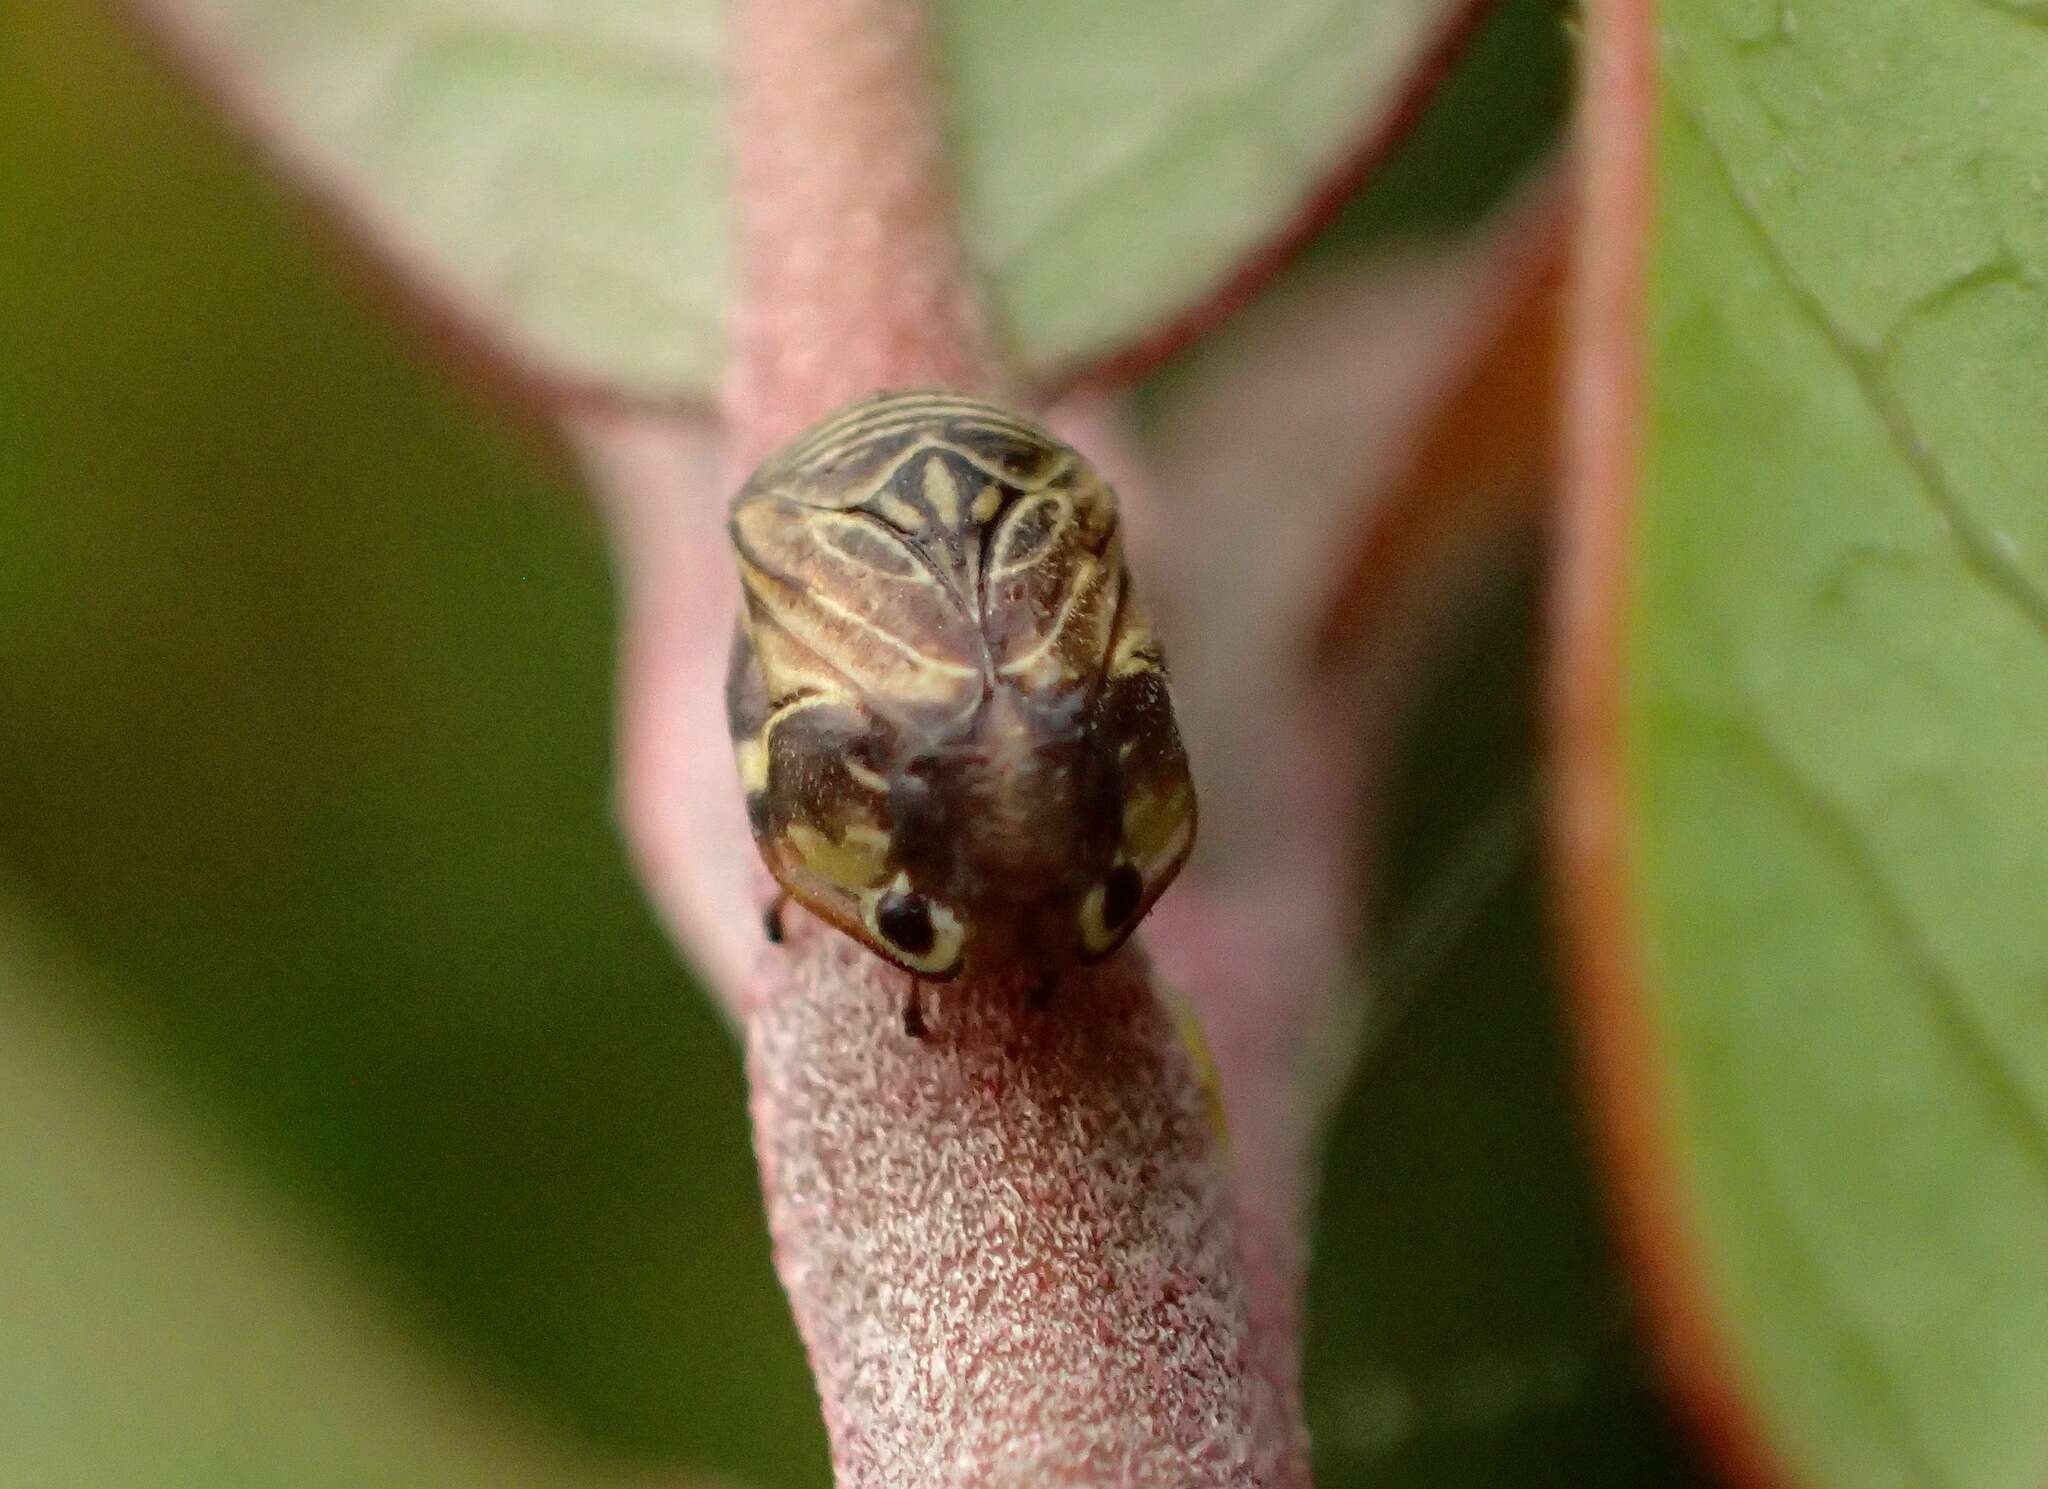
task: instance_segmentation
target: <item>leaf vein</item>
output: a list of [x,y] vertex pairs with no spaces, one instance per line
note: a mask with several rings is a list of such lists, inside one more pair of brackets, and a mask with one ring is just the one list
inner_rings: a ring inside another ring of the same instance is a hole
[[1942,1478],[1932,1454],[1911,1421],[1904,1390],[1888,1368],[1871,1330],[1853,1315],[1826,1264],[1826,1248],[1807,1232],[1789,1198],[1786,1180],[1770,1160],[1768,1148],[1738,1090],[1729,1089],[1711,1104],[1735,1159],[1751,1178],[1750,1195],[1761,1222],[1779,1238],[1788,1267],[1786,1274],[1810,1297],[1816,1315],[1833,1335],[1833,1349],[1843,1368],[1862,1378],[1882,1416],[1890,1422],[1903,1456],[1911,1460],[1917,1480],[1924,1484],[1937,1484]]
[[1975,1077],[1991,1106],[2017,1139],[2043,1187],[2048,1189],[2048,1116],[2037,1107],[1984,1024],[1893,886],[1892,879],[1846,809],[1761,726],[1745,722],[1735,726],[1764,777],[1801,816],[1816,839],[1838,862],[1888,938],[1897,947],[1914,984],[1921,990],[1952,1050]]
[[[1728,197],[1799,314],[1835,353],[1855,382],[1862,397],[1954,542],[1968,570],[2048,641],[2048,597],[1956,491],[1942,462],[1923,438],[1886,373],[1882,349],[1863,346],[1842,329],[1813,289],[1805,283],[1742,186],[1740,178],[1715,135],[1686,100],[1674,97],[1673,105],[1702,143]],[[2023,268],[2015,263],[1993,262],[1964,279],[2024,277]]]

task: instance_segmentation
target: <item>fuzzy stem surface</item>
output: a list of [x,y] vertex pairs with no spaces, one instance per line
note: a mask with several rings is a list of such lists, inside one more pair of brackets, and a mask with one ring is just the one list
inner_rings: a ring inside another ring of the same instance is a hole
[[586,440],[613,501],[628,584],[624,807],[650,882],[745,1030],[754,1126],[776,1257],[819,1387],[842,1486],[1284,1485],[1305,1479],[1300,1431],[1274,1389],[1247,1284],[1239,1224],[1208,1088],[1137,951],[1065,980],[1052,1010],[1033,1008],[1019,977],[928,990],[929,1040],[904,1035],[906,977],[798,910],[780,947],[764,943],[755,912],[765,885],[744,832],[717,699],[734,600],[729,561],[706,513],[773,446],[845,403],[879,389],[933,386],[1000,395],[1009,390],[956,229],[924,6],[915,0],[737,0],[731,9],[740,284],[720,488],[705,491],[702,443],[619,418]]

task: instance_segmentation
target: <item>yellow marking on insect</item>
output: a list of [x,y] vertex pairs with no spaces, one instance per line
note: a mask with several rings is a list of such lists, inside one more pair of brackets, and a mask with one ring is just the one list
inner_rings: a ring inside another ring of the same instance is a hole
[[[845,680],[835,675],[812,670],[806,663],[816,658],[811,649],[778,624],[760,625],[749,623],[749,633],[753,642],[757,672],[771,696],[791,696],[811,705],[831,701],[848,702]],[[769,733],[764,726],[763,739]]]
[[922,469],[922,493],[939,528],[950,531],[959,528],[961,516],[961,493],[958,483],[946,461],[936,456],[930,456],[925,459]]
[[985,524],[993,518],[1001,508],[1003,498],[1001,485],[994,482],[985,483],[970,506],[970,515],[975,522]]
[[933,945],[923,956],[914,955],[898,945],[882,932],[878,918],[879,901],[885,892],[909,893],[911,886],[907,872],[901,870],[889,885],[871,887],[860,895],[862,920],[877,941],[891,948],[891,953],[913,968],[935,976],[949,971],[957,960],[965,937],[965,927],[956,914],[943,903],[926,897],[926,908],[933,930]]
[[871,518],[836,512],[820,512],[808,515],[807,522],[816,543],[829,554],[864,574],[891,581],[915,583],[931,588],[939,584],[936,576],[901,542],[877,528]]
[[876,793],[886,795],[889,790],[889,781],[882,774],[851,758],[842,760],[844,770],[854,781],[867,789]]
[[1042,638],[1028,651],[1002,664],[998,670],[1003,675],[1021,677],[1029,681],[1048,684],[1069,673],[1055,649],[1073,620],[1076,610],[1093,592],[1100,578],[1099,566],[1091,556],[1078,562],[1061,605]]
[[949,907],[937,901],[928,901],[928,910],[934,929],[934,945],[926,960],[926,964],[934,969],[948,966],[957,958],[964,935],[964,925]]
[[847,829],[839,842],[834,842],[808,823],[792,822],[784,833],[791,847],[808,868],[828,882],[855,894],[876,884],[887,874],[887,834],[880,832],[880,845]]
[[843,826],[843,836],[849,842],[856,842],[879,853],[886,854],[891,844],[891,837],[888,832],[871,822],[851,821]]
[[780,609],[784,597],[800,592],[790,582],[743,558],[739,566],[742,583],[750,599],[758,601],[771,609]]
[[1227,1116],[1221,1085],[1219,1068],[1204,1034],[1199,1017],[1191,1001],[1179,993],[1169,991],[1166,1000],[1182,1044],[1188,1055],[1204,1099],[1204,1113],[1211,1132],[1220,1147],[1227,1153],[1229,1148],[1229,1134]]
[[1164,791],[1133,792],[1124,805],[1123,844],[1148,881],[1184,848],[1191,828],[1189,791],[1183,781]]
[[772,710],[764,720],[760,732],[760,737],[765,741],[776,727],[790,717],[813,708],[828,706],[841,701],[828,690],[808,691],[789,699]]
[[1015,678],[1020,682],[1042,691],[1051,689],[1063,679],[1072,675],[1064,665],[1058,653],[1046,647],[1039,647],[1027,659],[1015,664],[1006,664],[1002,669],[1004,674]]
[[929,413],[939,401],[928,395],[875,398],[854,404],[816,425],[787,449],[784,459],[791,464],[817,460],[820,454],[858,440],[866,429],[894,417],[898,411]]
[[933,421],[928,417],[897,419],[887,425],[854,431],[840,445],[808,452],[777,467],[772,478],[761,481],[759,489],[774,491],[813,509],[846,510],[857,508],[882,508],[893,499],[901,510],[910,510],[887,490],[909,463],[940,449],[980,466],[972,452],[930,435],[897,451],[860,479],[825,491],[817,483],[829,480],[832,466],[856,460],[867,446],[883,443],[892,434],[915,433],[920,426]]
[[[774,613],[779,627],[813,651],[835,660],[835,642],[843,643],[847,637],[832,634],[831,626],[820,626],[814,618],[809,625],[799,625],[815,611],[859,632],[912,663],[915,683],[900,677],[892,679],[891,689],[897,696],[941,702],[960,692],[963,685],[980,679],[979,668],[940,659],[916,648],[893,631],[845,605],[820,588],[801,592],[790,605],[779,603],[782,597],[774,591],[762,592],[750,580],[748,588],[765,601]],[[765,657],[769,648],[757,642],[757,651]]]
[[1166,840],[1155,853],[1139,860],[1140,875],[1150,882],[1185,855],[1190,845],[1193,828],[1192,819],[1183,816]]
[[[774,731],[791,717],[811,709],[843,703],[829,685],[821,686],[814,683],[771,711],[763,721],[753,742],[762,753],[760,768],[762,780],[765,785],[769,757]],[[747,763],[742,760],[743,777]]]
[[1158,670],[1158,661],[1149,624],[1141,617],[1132,618],[1127,614],[1124,629],[1118,640],[1111,659],[1109,675],[1114,678]]
[[766,791],[768,783],[768,751],[763,734],[736,741],[735,752],[743,790],[750,796]]
[[1078,910],[1084,945],[1089,952],[1099,954],[1104,951],[1116,940],[1122,929],[1122,925],[1110,926],[1104,923],[1103,910],[1106,899],[1105,884],[1098,883],[1089,890]]
[[998,407],[947,394],[886,396],[859,404],[824,422],[787,449],[777,465],[790,470],[823,467],[870,443],[937,425],[953,425],[973,433],[993,434],[1024,444],[1044,446],[1047,438],[1041,429]]
[[914,505],[892,492],[885,491],[874,499],[873,505],[878,512],[895,527],[906,533],[920,532],[924,526],[924,515]]
[[[1000,580],[1032,566],[1055,547],[1071,525],[1073,518],[1072,506],[1057,494],[1039,493],[1020,502],[1006,518],[996,545],[997,563],[991,573],[991,579]],[[1032,522],[1034,513],[1048,506],[1055,510],[1055,518],[1038,537],[1018,552],[1013,539]]]
[[[1033,492],[1064,483],[1077,466],[1078,457],[1033,423],[996,406],[944,393],[885,395],[853,406],[826,420],[771,457],[748,485],[755,495],[772,494],[817,510],[875,509],[906,463],[943,451],[998,486]],[[1003,446],[1003,454],[986,455],[978,445]],[[945,515],[935,506],[935,520]]]
[[805,691],[772,711],[751,738],[735,742],[736,757],[744,790],[750,794],[766,790],[769,783],[772,738],[774,730],[791,716],[811,708],[829,705],[840,701],[828,691]]
[[[896,461],[878,470],[861,483],[848,485],[830,493],[829,501],[821,504],[834,511],[869,507],[896,476],[900,461]],[[806,497],[813,493],[807,488]]]
[[[1014,487],[1027,494],[1038,492],[1058,484],[1057,478],[1071,462],[1070,456],[1055,464],[1050,473],[1019,473],[991,460],[972,449],[949,441],[931,441],[928,446],[948,450],[961,462],[992,481]],[[1044,455],[1048,449],[1041,438],[1016,442],[1030,445],[1037,454]]]

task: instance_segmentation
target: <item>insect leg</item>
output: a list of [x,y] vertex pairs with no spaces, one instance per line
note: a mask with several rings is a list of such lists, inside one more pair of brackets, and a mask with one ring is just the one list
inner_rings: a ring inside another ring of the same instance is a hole
[[921,985],[915,977],[909,980],[903,1011],[903,1025],[905,1034],[909,1037],[921,1041],[927,1038],[929,1032],[921,1000]]
[[779,945],[783,944],[785,932],[783,916],[789,897],[787,890],[778,890],[764,908],[762,917],[763,931],[770,944]]

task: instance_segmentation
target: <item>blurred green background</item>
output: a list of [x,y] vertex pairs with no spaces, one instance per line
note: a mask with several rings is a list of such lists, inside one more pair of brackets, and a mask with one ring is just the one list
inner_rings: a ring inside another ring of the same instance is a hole
[[[0,1081],[0,1253],[15,1257],[0,1324],[0,1384],[18,1400],[0,1443],[0,1488],[78,1482],[158,1485],[307,1482],[219,1471],[217,1395],[251,1361],[189,1355],[178,1330],[261,1310],[244,1274],[177,1229],[123,1171],[87,1183],[126,1139],[70,1143],[59,1130],[98,1082],[151,1093],[136,1110],[178,1128],[347,1281],[340,1306],[372,1310],[440,1367],[577,1457],[656,1469],[686,1462],[769,1488],[826,1482],[817,1406],[766,1254],[734,1044],[667,950],[622,863],[607,792],[612,602],[601,538],[569,475],[389,317],[224,129],[93,7],[74,0],[0,8],[0,936],[44,950],[0,957],[0,1038],[17,1057],[45,1017],[88,1029],[75,1073]],[[1550,997],[1527,829],[1529,585],[1479,618],[1419,716],[1378,944],[1394,948],[1405,1015],[1383,1031],[1335,1129],[1313,1291],[1312,1406],[1325,1484],[1672,1483],[1692,1473],[1647,1382],[1587,1176]],[[1555,6],[1504,5],[1418,135],[1309,256],[1324,267],[1402,234],[1465,226],[1556,131],[1566,63]],[[56,1425],[136,1414],[162,1421],[126,1463],[102,1440],[91,1475]],[[457,1482],[398,1448],[392,1482]],[[120,1378],[52,1363],[135,1352]],[[1441,931],[1418,958],[1407,930],[1422,915]],[[373,1410],[324,1389],[308,1411]]]

